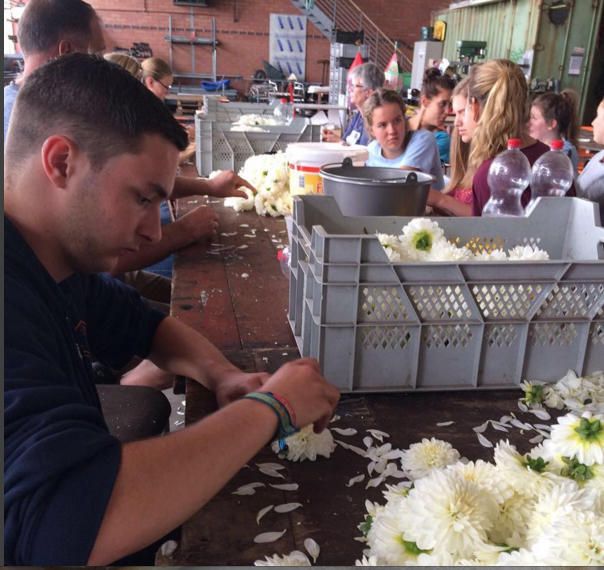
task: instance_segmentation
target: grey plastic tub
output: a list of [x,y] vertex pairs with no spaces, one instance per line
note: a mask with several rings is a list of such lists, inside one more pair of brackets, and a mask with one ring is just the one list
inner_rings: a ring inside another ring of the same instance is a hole
[[350,217],[342,215],[332,197],[312,195],[294,197],[290,280],[289,319],[301,355],[318,359],[323,374],[342,391],[352,392],[516,388],[524,378],[553,383],[573,368],[580,376],[604,369],[604,234],[596,204],[576,198],[539,198],[526,217],[500,218],[438,218],[447,238],[479,251],[500,247],[507,249],[520,245],[536,245],[550,252],[549,261],[390,263],[375,233],[399,234],[411,217]]
[[433,177],[423,173],[392,168],[359,166],[354,166],[351,161],[346,159],[340,164],[330,164],[323,166],[320,172],[323,182],[323,191],[325,195],[333,196],[343,214],[349,216],[415,216],[424,214],[429,190]]

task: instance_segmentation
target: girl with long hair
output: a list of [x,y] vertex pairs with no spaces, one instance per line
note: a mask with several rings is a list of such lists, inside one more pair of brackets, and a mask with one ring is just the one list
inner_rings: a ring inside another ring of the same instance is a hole
[[[468,133],[472,133],[468,163],[469,170],[474,172],[472,183],[473,195],[473,215],[481,215],[483,208],[490,196],[490,191],[487,181],[489,167],[496,156],[507,148],[507,143],[510,138],[517,138],[521,140],[521,150],[532,165],[538,157],[549,150],[548,146],[529,136],[527,129],[528,107],[528,86],[521,68],[513,62],[503,59],[495,59],[471,67],[468,84],[468,101],[461,129],[462,137]],[[522,203],[526,205],[530,198],[530,188],[523,195]]]

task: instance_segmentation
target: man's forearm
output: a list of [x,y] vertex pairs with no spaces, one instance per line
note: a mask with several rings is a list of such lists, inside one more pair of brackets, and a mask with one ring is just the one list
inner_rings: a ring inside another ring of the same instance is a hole
[[269,441],[277,426],[276,416],[268,406],[251,400],[240,400],[217,412],[189,428],[163,437],[126,444],[122,450],[122,460],[115,484],[94,546],[88,561],[89,566],[108,564],[157,540],[189,518],[215,495],[226,482]]
[[153,340],[152,351],[147,357],[159,367],[171,373],[188,377],[198,381],[211,390],[215,391],[222,378],[227,374],[240,370],[229,362],[218,349],[201,334],[172,317],[168,317],[160,323]]
[[208,179],[202,178],[194,178],[177,176],[175,182],[172,194],[172,199],[176,199],[196,195],[212,195],[212,185],[210,184]]

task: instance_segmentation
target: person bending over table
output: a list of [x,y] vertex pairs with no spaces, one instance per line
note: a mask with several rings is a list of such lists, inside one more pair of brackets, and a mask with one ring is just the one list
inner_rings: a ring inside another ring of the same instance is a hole
[[[10,565],[108,565],[149,546],[193,515],[248,461],[276,435],[282,437],[312,422],[318,432],[326,427],[338,401],[339,392],[321,376],[317,362],[306,358],[285,365],[272,375],[241,372],[202,336],[176,319],[150,309],[133,289],[97,273],[110,271],[123,251],[160,240],[159,202],[171,195],[179,153],[187,144],[186,134],[162,103],[128,73],[98,57],[75,53],[57,59],[31,73],[17,96],[6,145],[4,183],[5,228],[4,543],[5,562]],[[195,424],[167,436],[121,444],[110,434],[103,419],[90,366],[90,352],[118,366],[135,354],[146,357],[167,371],[193,378],[214,391],[221,409]],[[153,564],[153,560],[129,558],[130,564]]]
[[[577,195],[595,202],[599,204],[601,223],[604,226],[604,149],[595,154],[590,160],[581,173],[578,178],[578,186]],[[592,122],[593,130],[593,138],[596,143],[604,145],[604,97],[597,108],[597,114]]]

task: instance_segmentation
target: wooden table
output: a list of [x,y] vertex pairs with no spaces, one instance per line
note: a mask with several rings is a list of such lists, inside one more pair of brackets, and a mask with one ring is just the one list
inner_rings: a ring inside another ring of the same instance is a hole
[[[305,538],[314,538],[321,546],[320,565],[352,565],[361,555],[364,546],[353,538],[360,535],[357,526],[363,519],[366,499],[382,502],[381,490],[365,489],[365,482],[349,487],[345,486],[351,477],[366,472],[368,460],[338,446],[330,459],[299,463],[283,462],[267,447],[229,482],[220,494],[183,525],[180,545],[166,565],[249,565],[267,555],[288,553],[295,549],[302,550]],[[283,220],[260,217],[253,213],[237,214],[214,203],[221,216],[221,232],[238,234],[218,238],[226,247],[221,254],[214,253],[219,247],[194,246],[178,254],[175,263],[172,307],[174,315],[203,332],[239,365],[249,370],[275,370],[284,362],[298,355],[286,318],[288,285],[276,259],[276,241],[287,242]],[[520,391],[507,391],[349,395],[343,396],[337,412],[340,417],[331,427],[354,428],[359,432],[353,436],[336,438],[361,447],[367,429],[380,429],[390,434],[392,446],[403,449],[423,438],[438,437],[448,441],[469,459],[492,459],[492,451],[479,443],[472,427],[514,411],[518,414],[517,401]],[[209,392],[193,382],[188,382],[186,392],[186,424],[192,423],[215,409],[214,399]],[[532,447],[527,441],[534,433],[522,436],[517,430],[506,434],[489,428],[484,434],[494,442],[507,437],[524,452]],[[257,525],[256,514],[265,506],[297,501],[304,506],[288,514],[269,513]],[[278,462],[284,464],[284,479],[274,479],[259,472],[256,465],[261,462]],[[282,538],[271,544],[254,544],[253,539],[258,533],[288,529]],[[252,496],[238,496],[231,493],[241,485],[256,481],[267,484]],[[268,483],[298,482],[300,488],[294,492],[276,491]],[[196,204],[189,200],[178,205],[181,213]],[[449,427],[436,424],[454,420]],[[540,423],[531,415],[527,421]]]

